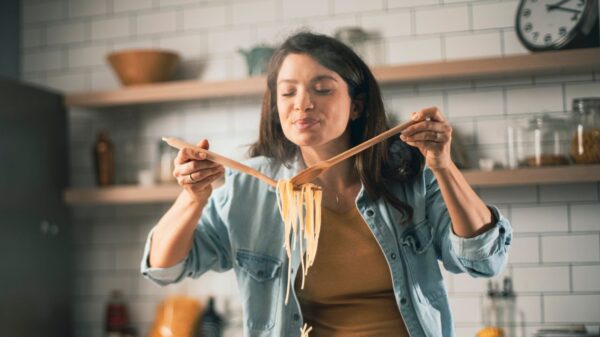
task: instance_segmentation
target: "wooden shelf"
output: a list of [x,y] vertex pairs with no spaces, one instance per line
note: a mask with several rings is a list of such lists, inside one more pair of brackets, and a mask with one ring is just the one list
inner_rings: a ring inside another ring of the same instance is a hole
[[224,97],[249,96],[258,96],[265,92],[266,86],[266,77],[260,76],[241,80],[223,81],[190,81],[168,82],[161,83],[126,87],[114,90],[68,94],[65,97],[65,103],[67,107],[106,107],[139,104],[196,100]]
[[[167,183],[165,184],[160,184],[144,187],[137,185],[127,185],[104,187],[71,188],[64,191],[64,199],[67,204],[75,205],[76,204],[125,204],[140,203],[173,202],[183,189],[178,185],[174,183]],[[217,188],[223,185],[224,179],[219,179],[212,184],[213,188]]]
[[[439,62],[377,67],[373,68],[374,75],[382,85],[423,82],[429,81],[492,78],[521,75],[560,74],[596,71],[600,70],[600,48],[571,50],[544,52],[530,54]],[[67,94],[64,101],[68,107],[105,107],[136,104],[141,104],[242,96],[261,96],[266,88],[266,76],[259,76],[240,80],[222,81],[184,81],[135,86],[113,90]]]
[[89,188],[81,188],[67,189],[64,193],[64,199],[66,203],[71,205],[82,204],[121,204],[142,203],[165,202],[174,201],[181,191],[181,186],[174,184],[159,185],[146,187],[134,185],[115,186],[98,188],[91,187]]
[[[467,170],[463,171],[466,178],[473,187],[496,187],[522,185],[553,184],[589,182],[600,182],[600,165],[575,165],[570,166],[535,168],[529,168],[510,170],[498,170],[487,172],[475,170]],[[65,191],[64,196],[65,202],[70,205],[85,204],[120,204],[166,202],[173,202],[182,190],[177,184],[169,184],[146,187],[140,187],[135,185],[93,188],[69,189]],[[221,181],[213,187],[221,186]]]
[[465,170],[463,173],[468,181],[472,186],[483,187],[493,187],[523,185],[552,184],[594,182],[600,181],[600,165],[573,165],[571,166],[541,167],[542,168],[526,168],[511,170],[497,170],[488,172],[476,170]]

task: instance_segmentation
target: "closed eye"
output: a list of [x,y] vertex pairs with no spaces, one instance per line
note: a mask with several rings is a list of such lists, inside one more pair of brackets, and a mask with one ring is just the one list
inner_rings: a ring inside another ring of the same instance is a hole
[[330,89],[322,89],[320,90],[315,90],[318,94],[325,95],[330,93],[333,91]]

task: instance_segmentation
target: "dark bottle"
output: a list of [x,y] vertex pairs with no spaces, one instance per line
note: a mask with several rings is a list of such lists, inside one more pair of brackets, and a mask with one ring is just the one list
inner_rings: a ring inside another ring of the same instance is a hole
[[124,300],[121,291],[117,290],[112,290],[109,300],[106,307],[105,325],[106,337],[121,337],[125,331],[125,329],[128,325],[129,321],[127,308]]
[[114,157],[112,143],[109,141],[107,133],[104,131],[99,132],[97,140],[94,146],[94,165],[96,177],[96,182],[98,186],[108,186],[113,184],[114,180]]
[[223,320],[221,316],[215,311],[214,306],[214,298],[210,296],[208,303],[208,307],[203,313],[200,321],[200,325],[198,337],[221,337],[221,332],[223,324]]

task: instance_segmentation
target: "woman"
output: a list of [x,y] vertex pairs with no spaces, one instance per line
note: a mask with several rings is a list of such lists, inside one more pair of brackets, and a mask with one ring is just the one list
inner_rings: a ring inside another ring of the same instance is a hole
[[[505,262],[511,238],[511,226],[495,207],[485,205],[467,183],[450,158],[451,128],[438,108],[427,108],[412,114],[414,124],[398,136],[373,147],[323,173],[313,182],[324,188],[322,226],[317,256],[302,290],[297,277],[300,261],[298,250],[289,261],[284,250],[283,224],[278,210],[276,190],[245,174],[228,170],[225,186],[213,192],[210,184],[225,172],[221,166],[206,160],[203,154],[187,149],[178,153],[174,175],[184,190],[149,235],[142,264],[142,274],[162,285],[179,281],[186,277],[198,277],[208,270],[225,271],[234,268],[242,298],[246,336],[300,336],[304,323],[313,326],[309,336],[455,336],[446,293],[437,261],[441,260],[445,268],[454,273],[466,272],[474,276],[492,276],[498,274]],[[301,169],[329,158],[386,130],[386,118],[378,85],[368,67],[351,49],[329,37],[310,33],[299,33],[286,40],[273,56],[268,71],[268,88],[263,100],[259,139],[251,148],[251,158],[247,163],[275,179],[289,179]],[[289,263],[295,283],[288,304],[284,303]],[[208,142],[204,140],[199,145],[208,149]]]

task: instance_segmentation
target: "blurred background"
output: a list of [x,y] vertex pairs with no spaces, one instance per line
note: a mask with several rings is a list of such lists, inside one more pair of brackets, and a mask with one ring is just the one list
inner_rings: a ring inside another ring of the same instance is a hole
[[[169,176],[174,151],[160,144],[160,136],[176,136],[193,143],[209,138],[212,150],[235,159],[245,159],[248,145],[257,138],[261,96],[265,86],[262,71],[273,47],[301,28],[337,37],[360,53],[381,81],[388,115],[398,123],[420,108],[437,105],[450,120],[456,132],[453,155],[485,201],[497,205],[512,222],[515,234],[508,265],[503,274],[491,281],[444,273],[459,337],[474,336],[485,326],[503,326],[506,336],[576,336],[597,335],[600,325],[600,114],[600,60],[597,1],[539,1],[547,6],[537,10],[534,2],[505,0],[26,0],[3,0],[0,5],[0,186],[1,190],[0,221],[0,322],[14,336],[166,336],[159,326],[169,324],[168,313],[180,310],[181,335],[198,335],[196,325],[212,296],[216,313],[223,319],[222,336],[242,336],[242,309],[233,272],[208,274],[199,279],[161,288],[140,277],[139,268],[145,237],[180,191]],[[542,26],[557,32],[540,46],[531,35]],[[558,16],[558,7],[572,9],[567,19]],[[553,334],[548,329],[573,331]],[[534,28],[526,28],[531,16]]]

